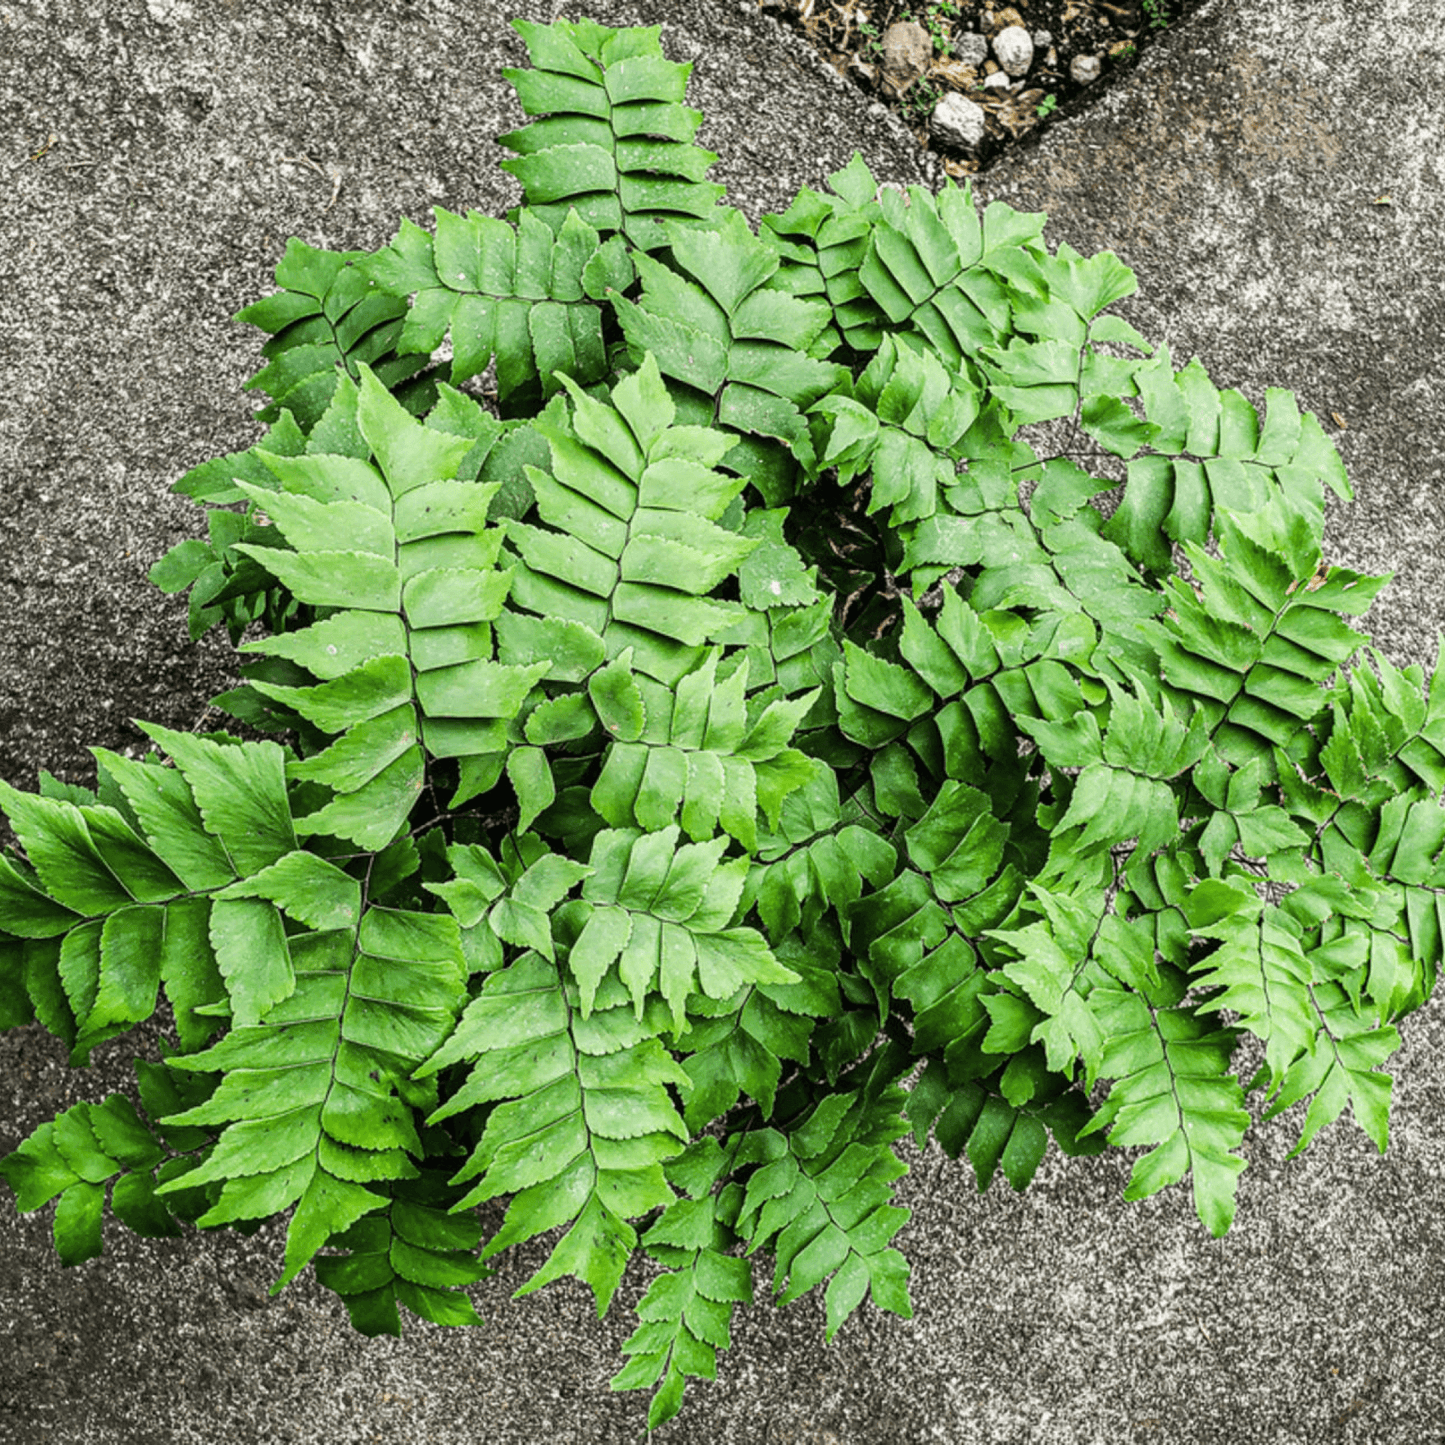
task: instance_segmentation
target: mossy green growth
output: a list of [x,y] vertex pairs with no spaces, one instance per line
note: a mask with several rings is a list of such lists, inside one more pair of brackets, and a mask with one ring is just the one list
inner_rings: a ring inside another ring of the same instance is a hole
[[[1212,1233],[1230,1227],[1254,1089],[1267,1116],[1303,1104],[1300,1148],[1347,1109],[1383,1150],[1397,1020],[1429,997],[1441,959],[1445,684],[1368,654],[1355,624],[1383,583],[1323,561],[1323,486],[1350,491],[1317,420],[1274,390],[1263,415],[1109,311],[1136,283],[1118,259],[1045,246],[1043,220],[959,191],[881,188],[859,158],[754,231],[711,182],[683,67],[663,58],[657,31],[518,22],[533,66],[508,74],[531,121],[502,140],[526,200],[508,220],[440,211],[374,255],[289,245],[273,294],[240,314],[267,333],[262,441],[177,483],[207,511],[208,532],[157,563],[155,582],[188,595],[193,632],[223,623],[243,654],[239,685],[217,701],[260,741],[146,728],[156,750],[139,760],[97,750],[97,788],[0,789],[19,848],[0,857],[0,1022],[57,1033],[76,1063],[163,1009],[165,1057],[137,1063],[137,1094],[66,1109],[0,1165],[25,1211],[55,1199],[56,1247],[70,1264],[100,1253],[105,1212],[145,1235],[290,1217],[280,1286],[311,1264],[365,1333],[400,1332],[400,1308],[448,1325],[476,1321],[466,1290],[507,1246],[563,1231],[526,1291],[572,1273],[605,1308],[639,1252],[653,1271],[615,1388],[654,1389],[649,1426],[677,1412],[688,1377],[711,1376],[761,1255],[782,1304],[821,1286],[830,1337],[862,1302],[910,1313],[896,1186],[910,1133],[1024,1189],[1047,1151],[1135,1150],[1130,1199],[1184,1182]],[[506,1217],[484,1246],[476,1205],[502,1198]]]

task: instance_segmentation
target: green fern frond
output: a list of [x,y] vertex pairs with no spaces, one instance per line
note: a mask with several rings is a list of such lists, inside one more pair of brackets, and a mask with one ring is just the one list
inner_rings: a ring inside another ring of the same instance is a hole
[[1263,425],[1251,404],[1236,389],[1217,390],[1197,357],[1176,372],[1168,347],[1160,347],[1153,357],[1133,368],[1133,384],[1153,433],[1148,439],[1149,454],[1131,462],[1124,496],[1104,533],[1127,551],[1131,558],[1160,576],[1174,571],[1170,544],[1207,545],[1220,512],[1233,516],[1263,508],[1272,496],[1280,495],[1317,540],[1323,531],[1322,480],[1345,501],[1352,496],[1339,456],[1312,413],[1300,413],[1292,393],[1272,388],[1266,391],[1267,413]]
[[836,466],[838,485],[846,486],[871,471],[867,515],[890,507],[889,525],[910,545],[915,529],[909,525],[951,510],[946,497],[955,483],[962,438],[979,413],[979,389],[948,374],[932,352],[915,352],[885,336],[872,360],[852,389],[840,388],[817,402],[810,412],[819,467]]
[[[358,422],[358,387],[351,373],[337,375],[321,418],[304,430],[284,408],[262,439],[248,450],[206,462],[185,474],[172,489],[207,507],[208,540],[189,539],[178,544],[151,568],[150,579],[165,592],[189,591],[189,621],[193,640],[224,619],[235,644],[250,622],[261,621],[272,634],[305,625],[311,614],[262,564],[244,553],[239,544],[284,548],[287,542],[254,502],[239,513],[230,508],[249,499],[244,485],[275,492],[278,483],[266,457],[343,456],[367,462],[372,453]],[[516,423],[500,423],[468,397],[438,382],[421,395],[395,391],[412,413],[427,407],[426,425],[439,432],[472,440],[457,466],[458,480],[495,482],[499,493],[493,511],[499,515],[519,515],[533,501],[524,479],[516,475],[519,457],[531,457]],[[225,696],[224,706],[232,706],[246,695],[243,690]],[[247,719],[265,727],[270,720],[254,715]],[[358,379],[363,362],[353,368]]]
[[836,345],[839,339],[857,353],[877,348],[888,320],[879,306],[872,300],[857,273],[868,252],[870,234],[882,215],[878,200],[879,186],[859,153],[855,153],[847,166],[828,177],[829,194],[803,188],[784,214],[763,216],[760,236],[779,253],[781,263],[774,284],[793,295],[826,299],[833,311],[833,323],[824,334]]
[[1388,1115],[1393,1081],[1378,1068],[1400,1045],[1399,1033],[1390,1025],[1379,1025],[1363,1014],[1345,989],[1337,983],[1323,982],[1311,988],[1312,1007],[1319,1021],[1322,1036],[1315,1050],[1298,1058],[1283,1078],[1264,1116],[1269,1119],[1307,1098],[1309,1102],[1299,1139],[1290,1155],[1298,1155],[1326,1125],[1337,1120],[1348,1104],[1356,1121],[1382,1153],[1388,1145]]
[[1221,557],[1212,557],[1194,543],[1185,548],[1196,579],[1193,587],[1174,577],[1165,586],[1171,611],[1160,625],[1157,642],[1164,680],[1182,705],[1203,711],[1217,748],[1228,761],[1242,765],[1264,748],[1289,748],[1325,706],[1321,685],[1368,640],[1342,618],[1362,614],[1389,577],[1370,578],[1336,566],[1321,571],[1319,549],[1304,519],[1277,506],[1267,511],[1232,517],[1219,525]]
[[0,1174],[15,1192],[17,1210],[26,1214],[56,1199],[53,1233],[57,1255],[64,1265],[76,1265],[103,1253],[103,1220],[107,1202],[114,1217],[139,1236],[151,1238],[170,1237],[182,1233],[178,1219],[157,1195],[156,1169],[168,1156],[127,1097],[113,1093],[100,1104],[78,1103],[39,1128],[0,1162]]
[[818,1021],[833,1019],[841,1012],[839,966],[842,950],[815,929],[807,936],[770,934],[769,942],[776,961],[794,975],[791,983],[763,982],[745,985],[725,1000],[710,1000],[697,994],[688,1001],[688,1030],[681,1045],[688,1051],[682,1061],[689,1082],[682,1090],[685,1121],[690,1129],[700,1129],[734,1108],[744,1094],[755,1101],[763,1119],[771,1118],[787,1060],[808,1067],[812,1056],[811,1038]]
[[321,681],[300,687],[252,678],[251,689],[293,711],[323,734],[340,736],[327,749],[290,766],[290,777],[327,785],[336,796],[300,824],[378,850],[391,840],[414,808],[424,784],[427,757],[461,759],[459,798],[492,786],[505,758],[508,726],[544,669],[495,662],[490,623],[501,613],[510,575],[496,566],[503,533],[485,525],[493,488],[456,480],[458,465],[474,443],[411,420],[369,373],[364,373],[358,406],[359,425],[379,465],[344,456],[266,459],[277,484],[268,492],[242,482],[241,489],[269,512],[294,550],[239,548],[277,577],[298,600],[327,613],[311,626],[246,645],[303,667]]
[[600,233],[619,232],[644,254],[667,244],[660,223],[678,217],[708,219],[725,189],[704,179],[717,156],[693,144],[702,114],[683,105],[691,66],[666,61],[660,48],[657,28],[613,30],[590,21],[559,21],[547,26],[517,19],[513,24],[525,43],[533,69],[504,69],[528,117],[543,117],[498,139],[517,156],[501,165],[521,182],[528,211],[560,234],[570,212]]
[[766,706],[812,693],[814,701],[799,721],[799,734],[815,732],[833,721],[832,667],[839,653],[833,626],[833,598],[820,586],[818,565],[807,565],[798,549],[785,537],[788,509],[756,509],[746,512],[740,534],[757,544],[738,569],[738,591],[748,615],[722,637],[725,644],[745,648],[751,706]]
[[504,1193],[513,1195],[502,1227],[481,1251],[483,1260],[518,1242],[564,1224],[569,1229],[519,1295],[569,1273],[589,1284],[604,1314],[637,1241],[630,1221],[674,1199],[661,1167],[690,1137],[664,1086],[686,1080],[658,1039],[667,1015],[652,1009],[639,1019],[627,987],[614,971],[594,992],[584,1017],[577,987],[550,961],[531,951],[488,978],[481,994],[468,1007],[455,1033],[421,1070],[423,1078],[460,1059],[476,1063],[468,1078],[429,1118],[435,1124],[473,1106],[496,1101],[468,1163],[455,1175],[454,1185],[477,1181],[453,1208],[461,1210]]
[[381,294],[413,299],[396,346],[400,352],[430,355],[450,333],[452,348],[450,382],[455,387],[480,374],[496,358],[498,395],[506,404],[539,389],[544,398],[559,390],[558,371],[587,386],[603,379],[608,371],[601,303],[610,288],[625,290],[632,282],[632,267],[620,236],[602,244],[596,231],[571,210],[556,233],[530,210],[521,211],[516,228],[473,211],[462,217],[437,207],[435,237],[405,221],[391,245],[365,261],[363,268]]
[[[525,761],[515,752],[508,771],[524,800],[524,819],[587,838],[603,825],[660,829],[679,817],[691,837],[703,842],[719,825],[749,848],[755,843],[757,809],[770,817],[808,772],[804,758],[787,743],[818,694],[788,695],[810,680],[805,652],[827,624],[818,611],[796,624],[787,616],[815,594],[797,555],[775,534],[742,535],[718,522],[744,484],[713,469],[730,440],[712,429],[674,424],[675,409],[650,356],[638,371],[618,385],[608,406],[576,391],[569,424],[540,427],[551,448],[552,471],[529,470],[540,523],[510,524],[507,538],[515,557],[510,607],[497,621],[501,657],[509,665],[540,669],[543,686],[532,695],[524,714]],[[601,772],[580,771],[565,759],[596,755],[602,753]],[[736,575],[743,601],[724,600],[716,595]],[[763,668],[763,690],[749,694],[752,658]],[[760,567],[743,571],[761,549]]]
[[[1027,1032],[1026,1043],[1043,1045],[1049,1070],[1066,1078],[1073,1077],[1076,1059],[1084,1063],[1084,1088],[1090,1091],[1105,1061],[1106,1032],[1091,1001],[1096,989],[1118,987],[1145,990],[1158,985],[1159,977],[1150,930],[1109,910],[1104,893],[1064,896],[1032,884],[1028,908],[1039,917],[1020,928],[991,930],[988,936],[1017,956],[990,975],[990,981],[1015,991],[1040,1015]],[[1019,1011],[1005,999],[985,996],[979,1000],[995,1023],[980,1045],[985,1051],[998,1052],[1002,1008],[1012,1008],[1008,1024],[1020,1018]]]
[[1314,1053],[1322,1026],[1308,992],[1315,979],[1303,929],[1290,912],[1264,904],[1253,889],[1238,881],[1231,883],[1207,880],[1192,890],[1188,905],[1195,937],[1218,940],[1220,947],[1206,956],[1193,976],[1195,984],[1212,992],[1200,1012],[1232,1011],[1241,1027],[1266,1043],[1266,1068],[1273,1081],[1281,1080],[1298,1057]]
[[[1438,800],[1422,798],[1418,788],[1392,798],[1372,814],[1360,805],[1323,794],[1332,804],[1317,830],[1318,866],[1326,870],[1291,893],[1283,904],[1304,928],[1317,929],[1319,946],[1311,956],[1327,969],[1318,976],[1344,986],[1357,1007],[1365,997],[1381,1020],[1395,1018],[1420,1006],[1432,991],[1442,963],[1440,888],[1445,879],[1438,860],[1445,837]],[[1373,845],[1365,856],[1349,838],[1372,832]]]
[[[222,1074],[220,1086],[206,1102],[165,1120],[172,1125],[224,1126],[214,1149],[197,1168],[159,1192],[221,1181],[220,1197],[198,1222],[202,1227],[265,1216],[296,1206],[288,1229],[285,1268],[272,1293],[285,1286],[330,1238],[387,1204],[386,1195],[365,1186],[415,1177],[423,1150],[415,1115],[435,1105],[436,1087],[413,1084],[411,1074],[449,1036],[464,998],[465,967],[456,924],[450,917],[408,913],[366,905],[357,887],[356,916],[348,925],[267,938],[244,916],[212,918],[218,954],[235,943],[245,947],[255,967],[262,947],[273,949],[276,970],[290,976],[292,989],[257,1022],[239,1021],[218,1045],[172,1060],[172,1067]],[[267,896],[249,905],[257,916],[287,896],[282,888],[258,878],[248,885]]]
[[[70,1046],[75,1063],[86,1062],[92,1048],[152,1016],[162,983],[171,999],[182,1038],[204,1038],[210,1027],[196,1020],[196,1008],[215,1004],[225,995],[208,936],[210,898],[250,866],[265,867],[295,842],[288,830],[282,751],[273,744],[222,762],[220,746],[189,739],[193,765],[186,776],[154,765],[110,763],[130,816],[108,805],[82,805],[25,794],[0,783],[0,802],[26,852],[27,861],[0,859],[0,899],[7,933],[27,942],[13,954],[36,1017]],[[259,997],[269,985],[256,979]],[[241,828],[256,830],[242,842]]]
[[775,1258],[774,1288],[780,1304],[788,1303],[827,1280],[825,1299],[828,1340],[870,1294],[876,1307],[911,1319],[906,1260],[889,1244],[911,1213],[891,1203],[893,1183],[907,1171],[889,1146],[908,1129],[901,1117],[902,1091],[894,1088],[871,1100],[865,1092],[827,1094],[786,1133],[773,1129],[755,1130],[743,1140],[738,1161],[761,1166],[750,1176],[735,1229],[749,1242],[749,1253],[771,1243]]
[[1445,785],[1445,670],[1437,663],[1427,692],[1420,667],[1397,670],[1375,650],[1370,648],[1370,666],[1358,665],[1325,698],[1331,714],[1316,721],[1315,731],[1319,741],[1318,753],[1298,760],[1316,786],[1331,795],[1326,813],[1345,814],[1352,802],[1373,810],[1392,798],[1423,786],[1437,795]]
[[905,1112],[921,1149],[931,1133],[950,1158],[968,1157],[980,1192],[985,1192],[1000,1171],[1016,1193],[1028,1188],[1043,1161],[1051,1136],[1065,1154],[1077,1156],[1101,1153],[1103,1142],[1079,1137],[1091,1116],[1086,1098],[1064,1078],[1039,1066],[1036,1052],[1017,1055],[1006,1065],[994,1067],[988,1074],[958,1081],[952,1068],[940,1060],[932,1058],[910,1090]]
[[877,890],[897,876],[897,849],[878,835],[858,796],[840,801],[837,775],[825,767],[814,767],[805,784],[782,803],[777,829],[761,836],[758,855],[763,866],[757,871],[755,887],[758,910],[771,938],[779,941],[796,928],[811,936],[825,911],[832,909],[846,919],[848,907],[862,896],[864,879]]
[[[1369,858],[1371,869],[1382,882],[1380,905],[1367,923],[1372,932],[1367,991],[1385,1018],[1396,1017],[1420,1007],[1431,994],[1442,962],[1442,901],[1445,891],[1445,816],[1438,799],[1406,795],[1390,800],[1381,810],[1379,831]],[[1342,930],[1346,935],[1361,928],[1362,922],[1341,918]]]
[[1033,626],[1019,613],[994,608],[980,615],[950,587],[944,587],[940,612],[930,621],[903,598],[903,625],[895,642],[901,662],[891,662],[882,645],[869,650],[845,642],[845,662],[835,667],[835,691],[842,734],[865,748],[883,750],[873,762],[875,786],[880,765],[895,772],[888,748],[903,739],[933,780],[977,781],[988,794],[998,818],[1007,820],[1029,856],[1048,840],[1032,821],[1038,797],[1036,759],[1021,754],[1019,718],[1065,721],[1109,695],[1103,685],[1088,676],[1083,663],[1095,654],[1098,635],[1091,620],[1080,614],[1041,617]]
[[[116,809],[7,793],[5,805],[35,873],[6,863],[2,882],[29,915],[7,908],[6,923],[59,942],[54,962],[61,993],[38,987],[39,1012],[82,1052],[152,1013],[162,981],[171,995],[183,1043],[202,1044],[217,1014],[230,1019],[230,1032],[216,1045],[170,1058],[168,1069],[224,1075],[215,1093],[160,1118],[164,1131],[212,1129],[215,1148],[159,1181],[118,1184],[117,1215],[156,1222],[170,1201],[219,1183],[199,1221],[204,1226],[263,1217],[294,1205],[281,1288],[329,1238],[386,1201],[362,1186],[415,1173],[408,1154],[423,1156],[410,1108],[428,1105],[427,1091],[410,1083],[409,1074],[449,1033],[461,1004],[464,966],[454,920],[370,907],[360,881],[325,859],[299,850],[287,791],[284,752],[275,744],[229,744],[151,728],[178,764],[175,770],[101,754],[107,776],[135,826]],[[67,1254],[96,1245],[102,1192],[88,1187],[61,1211]],[[128,1135],[95,1128],[102,1154],[125,1163]],[[110,1178],[88,1157],[78,1176],[91,1187]],[[181,1092],[161,1090],[161,1106],[187,1103]],[[137,1168],[151,1169],[162,1155],[153,1150]]]
[[985,345],[978,355],[983,369],[992,380],[991,392],[1008,410],[1011,428],[1068,417],[1106,452],[1130,458],[1153,436],[1153,424],[1139,421],[1122,399],[1134,395],[1131,366],[1099,353],[1095,341],[1111,340],[1146,346],[1133,330],[1110,316],[1094,320],[1105,307],[1135,290],[1135,276],[1109,252],[1085,259],[1064,244],[1052,256],[1040,246],[992,263],[1009,284],[1013,326],[1021,334],[1003,344]]
[[293,237],[274,275],[280,291],[238,312],[234,319],[251,324],[272,335],[261,351],[270,363],[246,383],[247,389],[260,389],[273,399],[256,417],[271,424],[288,411],[301,431],[308,434],[325,413],[343,376],[357,382],[361,366],[368,366],[414,415],[426,411],[436,398],[434,385],[424,373],[429,357],[404,353],[400,345],[407,311],[405,300],[381,293],[359,262],[366,252],[332,252],[308,246]]
[[1081,769],[1065,786],[1055,783],[1055,793],[1068,804],[1053,822],[1048,877],[1068,877],[1101,851],[1110,851],[1127,871],[1135,855],[1149,856],[1172,843],[1181,831],[1176,781],[1199,762],[1209,745],[1203,717],[1196,712],[1187,727],[1165,699],[1157,709],[1141,687],[1127,689],[1109,682],[1109,720],[1102,732],[1093,712],[1081,711],[1065,721],[1018,718],[1019,728],[1034,739],[1051,768]]
[[1240,1082],[1228,1071],[1236,1040],[1232,1030],[1214,1028],[1200,1010],[1168,1001],[1175,990],[1149,990],[1154,995],[1101,985],[1091,996],[1091,1007],[1106,1037],[1100,1075],[1114,1080],[1106,1099],[1082,1132],[1088,1134],[1108,1128],[1108,1141],[1115,1146],[1148,1145],[1150,1151],[1136,1160],[1124,1199],[1142,1199],[1189,1176],[1198,1216],[1216,1237],[1226,1233],[1234,1215],[1236,1180],[1247,1164],[1236,1152],[1250,1123]]
[[1011,285],[1038,288],[1036,256],[1045,254],[1039,239],[1045,217],[1019,213],[1000,202],[992,203],[980,219],[969,187],[960,190],[950,181],[936,197],[916,185],[906,192],[887,186],[879,191],[880,214],[857,274],[868,296],[880,307],[894,331],[910,331],[926,341],[952,372],[960,372],[967,357],[996,344],[1009,330]]
[[[745,613],[739,605],[709,596],[755,547],[716,523],[745,482],[711,470],[729,446],[728,439],[706,428],[673,425],[676,410],[651,359],[613,390],[609,405],[574,391],[574,413],[566,428],[539,427],[551,447],[551,473],[529,470],[542,526],[512,524],[507,541],[516,554],[509,613],[499,626],[503,658],[531,667],[550,657],[546,681],[582,683],[630,648],[632,668],[671,687],[702,663],[708,643],[737,624]],[[605,688],[598,719],[614,735],[642,720],[640,703],[621,679],[616,684],[599,679],[590,690],[595,704]],[[615,693],[628,699],[615,716],[606,699]]]
[[450,845],[446,855],[455,877],[441,882],[425,882],[422,887],[445,901],[462,929],[463,948],[475,971],[491,972],[502,965],[504,943],[520,950],[535,949],[555,962],[551,915],[576,885],[591,874],[589,866],[552,854],[536,834],[509,835],[496,858],[482,844]]
[[797,983],[797,975],[779,964],[756,928],[732,925],[749,870],[747,858],[721,862],[727,838],[678,846],[679,830],[675,825],[649,835],[626,829],[600,832],[593,843],[589,876],[581,889],[585,907],[574,911],[579,931],[570,951],[570,970],[578,985],[583,1018],[589,1014],[595,993],[615,963],[640,1019],[649,992],[658,991],[671,1009],[675,1031],[682,1032],[687,999],[694,991],[714,1000],[728,1000],[746,985]]
[[636,302],[616,294],[611,298],[635,361],[651,354],[670,381],[683,420],[719,428],[739,438],[724,464],[746,476],[773,507],[790,497],[794,465],[786,447],[806,433],[802,413],[839,382],[840,369],[810,354],[830,319],[823,304],[792,296],[769,285],[781,265],[776,252],[756,237],[735,211],[708,230],[664,224],[670,266],[640,254],[635,260],[643,287]]
[[681,809],[682,827],[695,842],[711,838],[719,825],[746,848],[756,847],[758,808],[775,821],[783,800],[811,771],[811,764],[788,742],[817,697],[817,689],[798,698],[775,697],[750,718],[747,695],[749,672],[746,656],[721,681],[718,677],[718,650],[714,650],[671,691],[647,677],[633,679],[642,707],[642,730],[636,741],[624,741],[621,732],[608,747],[606,761],[591,792],[591,805],[611,827],[655,829],[671,826]]
[[390,1198],[385,1207],[363,1217],[327,1242],[328,1248],[345,1250],[344,1254],[320,1254],[314,1261],[318,1281],[341,1297],[354,1327],[366,1336],[403,1334],[398,1304],[432,1323],[460,1326],[482,1323],[464,1288],[492,1273],[475,1259],[482,1230],[476,1217],[448,1212],[460,1191],[449,1187],[435,1170],[426,1170],[416,1179],[393,1181],[380,1188]]
[[995,816],[986,793],[947,779],[926,812],[901,835],[909,867],[903,867],[891,881],[847,906],[844,916],[845,936],[877,1001],[876,1025],[884,1023],[895,991],[900,987],[927,992],[931,986],[918,978],[925,957],[933,960],[929,967],[951,971],[969,957],[972,942],[1009,917],[1019,903],[1024,877],[1008,825]]
[[[171,489],[207,507],[207,540],[189,538],[177,544],[151,567],[148,578],[165,593],[188,591],[188,623],[193,641],[224,620],[235,644],[250,623],[262,620],[271,632],[283,631],[295,609],[294,602],[276,580],[255,562],[235,550],[237,544],[282,545],[278,533],[250,508],[238,514],[231,507],[246,500],[236,483],[244,481],[263,486],[275,484],[262,455],[301,456],[314,444],[284,408],[261,441],[244,451],[208,461],[186,473]],[[353,390],[339,383],[325,414],[335,420],[347,412],[354,419],[354,405],[347,407]],[[337,428],[319,423],[312,433],[316,440],[333,437]],[[342,451],[344,442],[332,447]]]
[[731,1229],[742,1198],[737,1184],[729,1183],[718,1189],[737,1157],[736,1143],[724,1151],[714,1138],[701,1138],[664,1165],[670,1183],[687,1192],[666,1206],[641,1241],[648,1254],[667,1268],[653,1279],[636,1308],[641,1324],[622,1346],[630,1361],[610,1382],[614,1391],[656,1387],[646,1423],[651,1431],[679,1413],[688,1377],[715,1379],[717,1351],[731,1346],[730,1324],[737,1305],[754,1302],[749,1262],[730,1253],[736,1237]]

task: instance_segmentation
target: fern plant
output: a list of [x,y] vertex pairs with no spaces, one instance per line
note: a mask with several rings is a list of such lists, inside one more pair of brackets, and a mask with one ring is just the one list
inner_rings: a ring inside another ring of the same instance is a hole
[[663,58],[657,31],[581,23],[519,24],[533,67],[509,73],[531,123],[503,139],[526,200],[508,220],[443,212],[372,255],[289,244],[274,294],[239,314],[267,333],[262,441],[177,483],[206,510],[207,532],[156,563],[154,581],[189,596],[192,632],[227,625],[243,656],[239,686],[219,698],[241,735],[145,729],[152,751],[97,754],[96,787],[0,788],[15,845],[0,857],[0,1024],[49,1028],[77,1064],[160,1011],[166,1042],[136,1066],[137,1090],[62,1112],[0,1164],[22,1211],[54,1201],[55,1246],[68,1264],[100,1253],[105,1213],[145,1236],[288,1217],[280,1288],[310,1264],[365,1334],[401,1331],[401,1308],[439,1324],[475,1322],[467,1291],[500,1251],[547,1234],[551,1249],[522,1292],[574,1274],[606,1309],[637,1254],[655,1265],[614,1388],[653,1390],[649,1428],[677,1413],[688,1378],[711,1377],[762,1255],[782,1305],[821,1286],[829,1338],[862,1302],[908,1317],[899,1142],[908,1132],[1023,1190],[1048,1151],[1135,1150],[1128,1199],[1186,1182],[1209,1230],[1229,1229],[1254,1091],[1267,1117],[1304,1104],[1296,1153],[1347,1109],[1383,1150],[1397,1021],[1431,994],[1445,938],[1445,683],[1368,652],[1355,623],[1383,583],[1323,561],[1323,489],[1350,490],[1319,423],[1272,390],[1265,417],[1108,311],[1135,283],[1119,260],[1044,245],[1042,216],[975,206],[969,191],[880,188],[859,159],[753,231],[709,180],[682,67]]

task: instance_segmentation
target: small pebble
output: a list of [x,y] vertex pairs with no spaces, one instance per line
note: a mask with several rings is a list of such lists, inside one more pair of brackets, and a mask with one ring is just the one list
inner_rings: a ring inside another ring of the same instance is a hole
[[1000,64],[1011,76],[1020,77],[1026,74],[1033,61],[1034,45],[1027,31],[1020,26],[1009,26],[1002,30],[994,37],[993,48]]
[[1095,55],[1077,55],[1072,61],[1070,67],[1071,78],[1079,85],[1089,85],[1099,78],[1102,68],[1101,59]]
[[954,92],[944,96],[935,109],[931,121],[932,132],[935,138],[943,144],[964,150],[974,149],[982,142],[985,132],[985,112],[974,102]]
[[951,46],[955,58],[963,64],[977,70],[983,66],[988,56],[989,46],[984,36],[975,32],[962,32],[953,36]]
[[1000,71],[986,77],[983,83],[985,90],[1006,90],[1010,84],[1010,78],[1006,72]]
[[884,33],[882,39],[883,67],[898,82],[908,83],[925,73],[932,59],[932,39],[924,28],[915,22],[894,22]]

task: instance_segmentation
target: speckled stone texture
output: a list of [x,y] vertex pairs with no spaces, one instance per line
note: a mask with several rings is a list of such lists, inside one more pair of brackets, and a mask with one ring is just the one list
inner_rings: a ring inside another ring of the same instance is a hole
[[[263,291],[288,234],[333,247],[373,248],[433,203],[497,213],[517,198],[491,142],[520,117],[496,71],[523,54],[499,7],[455,1],[0,0],[0,365],[0,775],[29,787],[39,765],[83,779],[87,744],[133,745],[133,715],[189,728],[228,679],[226,649],[187,642],[182,607],[146,586],[145,570],[199,515],[166,488],[187,466],[255,439],[240,384],[256,365],[255,339],[226,318]],[[1318,1445],[1431,1445],[1444,1440],[1445,1028],[1435,1007],[1405,1024],[1391,1152],[1383,1159],[1346,1123],[1299,1160],[1284,1162],[1298,1120],[1282,1120],[1253,1139],[1234,1232],[1210,1241],[1180,1190],[1137,1206],[1120,1202],[1128,1160],[1048,1161],[1028,1195],[975,1195],[968,1168],[905,1147],[916,1319],[906,1324],[866,1309],[825,1349],[820,1303],[744,1314],[718,1384],[693,1386],[675,1445]],[[1337,435],[1360,500],[1329,509],[1330,560],[1398,575],[1370,617],[1379,646],[1397,662],[1429,661],[1445,609],[1438,580],[1445,262],[1438,236],[1445,66],[1433,0],[1377,0],[1366,17],[1348,0],[1216,1],[1152,51],[1128,84],[986,178],[980,192],[1054,215],[1050,234],[1086,252],[1109,246],[1140,273],[1142,296],[1123,308],[1145,332],[1255,397],[1279,384],[1348,425]],[[271,1301],[281,1230],[141,1242],[112,1229],[106,1257],[69,1272],[54,1263],[45,1213],[20,1219],[0,1206],[0,1441],[5,1445],[272,1445],[473,1445],[608,1445],[640,1439],[644,1399],[606,1392],[643,1278],[631,1274],[608,1321],[570,1281],[513,1304],[508,1297],[545,1253],[528,1248],[475,1292],[485,1326],[458,1333],[416,1324],[403,1341],[364,1342],[308,1276]],[[588,12],[606,23],[661,22],[671,55],[698,62],[692,94],[735,200],[755,218],[860,151],[885,180],[929,180],[913,141],[774,26],[728,1],[599,3]],[[48,1036],[30,1029],[0,1037],[0,1151],[71,1102],[127,1086],[129,1059],[118,1044],[74,1074]]]

